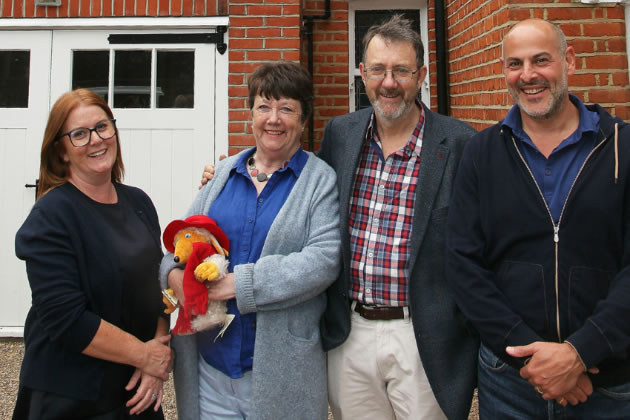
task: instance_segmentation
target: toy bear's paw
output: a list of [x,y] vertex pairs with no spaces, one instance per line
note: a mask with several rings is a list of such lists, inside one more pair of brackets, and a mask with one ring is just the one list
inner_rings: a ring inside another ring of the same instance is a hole
[[175,311],[178,306],[178,300],[174,293],[172,289],[168,288],[168,289],[162,289],[163,301],[166,307],[164,310],[164,314],[169,314]]
[[203,262],[195,268],[194,274],[197,281],[202,282],[215,280],[219,275],[219,267],[213,262]]

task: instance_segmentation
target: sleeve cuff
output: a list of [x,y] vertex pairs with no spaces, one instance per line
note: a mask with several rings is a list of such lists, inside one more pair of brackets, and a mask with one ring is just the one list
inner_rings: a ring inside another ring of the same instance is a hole
[[237,307],[242,314],[256,312],[256,307],[253,289],[253,278],[254,264],[242,264],[234,267],[235,289]]
[[587,321],[584,326],[575,332],[565,340],[576,350],[586,369],[596,366],[611,355],[612,351],[605,336],[601,332],[593,322]]
[[64,347],[74,352],[82,352],[91,342],[96,334],[101,322],[101,318],[92,312],[84,311],[83,315],[69,328],[67,333],[62,337],[59,338]]

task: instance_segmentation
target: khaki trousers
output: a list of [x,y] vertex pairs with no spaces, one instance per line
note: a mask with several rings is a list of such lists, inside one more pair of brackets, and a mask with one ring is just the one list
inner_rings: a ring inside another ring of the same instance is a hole
[[434,396],[420,360],[412,324],[409,318],[385,321],[365,319],[352,310],[351,329],[348,339],[340,346],[328,352],[328,381],[329,403],[335,420],[373,419],[377,420],[430,419],[446,419]]

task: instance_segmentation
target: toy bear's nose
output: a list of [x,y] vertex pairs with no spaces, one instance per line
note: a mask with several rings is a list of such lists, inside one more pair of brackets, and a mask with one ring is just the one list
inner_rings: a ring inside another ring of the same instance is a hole
[[174,258],[174,262],[178,263],[180,259],[179,256],[175,256]]

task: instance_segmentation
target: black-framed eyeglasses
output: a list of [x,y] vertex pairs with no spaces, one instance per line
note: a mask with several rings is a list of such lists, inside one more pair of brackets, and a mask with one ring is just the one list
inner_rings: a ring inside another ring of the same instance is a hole
[[413,77],[419,70],[412,71],[408,69],[404,68],[399,68],[388,70],[383,67],[376,66],[374,67],[370,67],[365,69],[366,76],[368,80],[381,81],[385,79],[387,71],[391,73],[393,78],[398,82],[406,82],[410,81]]
[[75,147],[83,147],[89,144],[92,132],[95,132],[103,141],[111,138],[116,135],[116,122],[115,118],[110,120],[104,120],[97,122],[94,128],[86,128],[80,127],[58,136],[57,139],[68,136],[72,145]]

